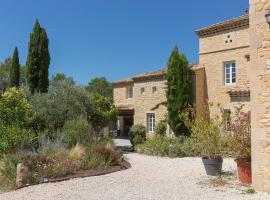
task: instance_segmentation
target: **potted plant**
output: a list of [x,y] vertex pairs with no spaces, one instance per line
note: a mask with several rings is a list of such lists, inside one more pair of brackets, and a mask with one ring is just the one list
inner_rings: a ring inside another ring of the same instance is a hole
[[221,174],[223,160],[221,156],[219,155],[220,147],[221,136],[220,131],[220,126],[219,122],[218,117],[213,118],[215,119],[210,119],[210,117],[200,115],[200,116],[196,117],[194,125],[192,127],[192,132],[197,138],[199,143],[204,147],[202,154],[206,155],[202,157],[202,161],[204,165],[206,172],[207,175],[216,176]]
[[235,160],[237,164],[238,177],[241,182],[247,184],[251,184],[252,182],[251,165],[251,133],[250,116],[250,112],[246,113],[241,111],[243,106],[239,106],[241,107],[236,107],[236,110],[234,118],[232,122],[231,123],[231,132],[232,132],[229,140],[229,144],[232,151],[236,154],[236,158]]

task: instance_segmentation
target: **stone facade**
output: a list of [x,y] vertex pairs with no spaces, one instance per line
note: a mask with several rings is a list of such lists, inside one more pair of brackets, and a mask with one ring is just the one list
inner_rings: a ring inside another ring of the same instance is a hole
[[270,27],[266,20],[265,15],[270,7],[270,0],[250,0],[250,35],[253,35],[250,38],[251,58],[250,69],[252,71],[251,78],[251,116],[252,122],[251,126],[252,130],[252,170],[253,186],[258,190],[270,192]]
[[[246,111],[251,110],[252,150],[252,175],[253,187],[258,190],[270,192],[270,26],[267,22],[265,15],[270,8],[270,0],[249,0],[250,6],[249,14],[204,28],[200,29],[196,31],[199,37],[199,43],[200,47],[198,68],[193,68],[193,78],[194,97],[196,105],[204,104],[207,100],[214,103],[219,103],[223,108],[232,110],[237,104],[244,104]],[[166,114],[166,108],[162,106],[155,110],[151,109],[157,104],[165,101],[165,80],[164,76],[167,71],[162,71],[150,73],[114,83],[114,104],[124,111],[120,119],[120,128],[123,121],[123,116],[127,113],[134,118],[134,124],[140,123],[146,126],[146,113],[155,113],[156,117],[156,122],[163,119]],[[224,63],[233,61],[236,65],[236,83],[229,85],[225,84],[225,80]],[[126,88],[133,85],[134,93],[132,99],[126,99]],[[152,93],[152,87],[157,87],[157,93]],[[140,88],[144,88],[144,93],[143,95]],[[215,108],[211,113],[217,112]]]
[[[250,78],[249,59],[250,52],[249,37],[249,29],[248,16],[246,15],[241,17],[201,29],[197,30],[197,33],[199,37],[199,62],[201,66],[204,66],[206,75],[206,84],[208,101],[215,105],[220,104],[225,109],[233,111],[235,106],[241,104],[245,105],[244,110],[249,111],[250,109],[250,99],[248,95],[243,97],[239,96],[239,98],[231,97],[228,93],[232,90],[240,91],[245,90],[249,91],[249,82]],[[225,85],[225,62],[235,62],[236,68],[236,84]],[[212,114],[218,112],[219,112],[217,106],[213,106]],[[237,21],[237,25],[235,21]]]
[[[161,71],[151,73],[144,77],[144,75],[135,77],[122,81],[117,82],[113,84],[114,88],[114,94],[113,92],[114,99],[114,103],[120,110],[119,122],[118,124],[121,135],[126,134],[124,128],[124,123],[125,118],[133,117],[133,124],[141,124],[147,127],[147,114],[151,113],[155,115],[155,123],[165,119],[166,111],[167,113],[165,106],[161,105],[156,107],[161,103],[166,101],[165,86],[166,79],[165,78],[165,71],[161,70]],[[133,87],[133,97],[128,99],[126,94],[129,87]],[[127,110],[133,110],[133,114],[129,113],[126,114]],[[150,132],[147,134],[150,136],[154,133]],[[122,111],[125,114],[121,115]]]

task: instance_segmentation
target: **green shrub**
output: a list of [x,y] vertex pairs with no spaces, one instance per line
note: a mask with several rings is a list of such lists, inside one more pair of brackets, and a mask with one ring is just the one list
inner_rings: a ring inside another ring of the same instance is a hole
[[64,126],[62,132],[64,141],[68,146],[69,147],[75,146],[78,143],[83,144],[87,144],[92,142],[93,138],[91,128],[88,123],[86,119],[80,118],[76,120],[67,121]]
[[10,88],[1,96],[0,101],[0,123],[6,126],[19,125],[19,127],[23,128],[27,128],[31,127],[31,124],[34,118],[34,113],[31,106],[27,101],[26,98],[23,93],[15,88]]
[[166,135],[167,125],[166,126],[166,121],[162,120],[157,124],[157,125],[155,130],[157,135],[164,136]]
[[143,143],[146,139],[146,130],[145,126],[141,125],[142,124],[139,124],[132,126],[130,129],[129,135],[130,141],[133,147],[134,147],[139,144]]
[[2,174],[5,187],[7,187],[7,189],[11,189],[15,188],[16,184],[16,178],[17,164],[25,162],[26,158],[23,154],[17,153],[15,154],[8,154],[4,156],[2,160],[3,164],[1,168],[0,169],[0,173]]
[[7,153],[21,149],[22,150],[32,150],[37,147],[38,143],[36,134],[29,130],[25,130],[20,128],[19,125],[7,126],[0,124],[0,158],[1,156],[1,155]]
[[181,136],[174,138],[170,138],[163,136],[156,136],[152,138],[150,138],[144,143],[137,146],[136,149],[139,152],[157,156],[179,157],[183,157],[187,156],[190,157],[197,156],[201,155],[202,149],[203,151],[203,146],[197,143],[197,142],[196,138],[192,137]]
[[84,88],[76,86],[73,81],[67,79],[63,79],[65,80],[51,81],[48,93],[42,94],[38,93],[29,96],[30,102],[34,110],[37,114],[38,122],[39,126],[48,128],[52,130],[55,130],[59,128],[62,128],[66,121],[76,119],[81,116],[86,117],[88,112],[92,112],[91,103],[89,99],[89,95]]

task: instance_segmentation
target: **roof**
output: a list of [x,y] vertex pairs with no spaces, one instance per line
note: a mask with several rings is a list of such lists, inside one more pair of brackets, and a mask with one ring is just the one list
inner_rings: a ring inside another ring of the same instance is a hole
[[[167,68],[163,68],[161,69],[156,71],[148,72],[141,74],[137,75],[133,77],[118,81],[113,83],[113,86],[116,86],[126,84],[130,84],[135,82],[133,81],[139,81],[153,79],[165,78],[165,76],[167,72]],[[192,70],[196,70],[201,68],[199,64],[191,64],[190,66]]]
[[229,30],[242,27],[248,27],[249,25],[249,16],[250,15],[246,14],[245,15],[228,20],[209,26],[196,30],[197,35],[200,36],[206,36],[212,34]]

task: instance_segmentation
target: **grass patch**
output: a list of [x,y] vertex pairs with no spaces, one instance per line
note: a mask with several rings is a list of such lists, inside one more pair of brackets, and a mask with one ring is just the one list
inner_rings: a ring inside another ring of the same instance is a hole
[[250,187],[249,187],[244,190],[242,191],[246,194],[255,194],[256,193],[255,189],[254,189]]

